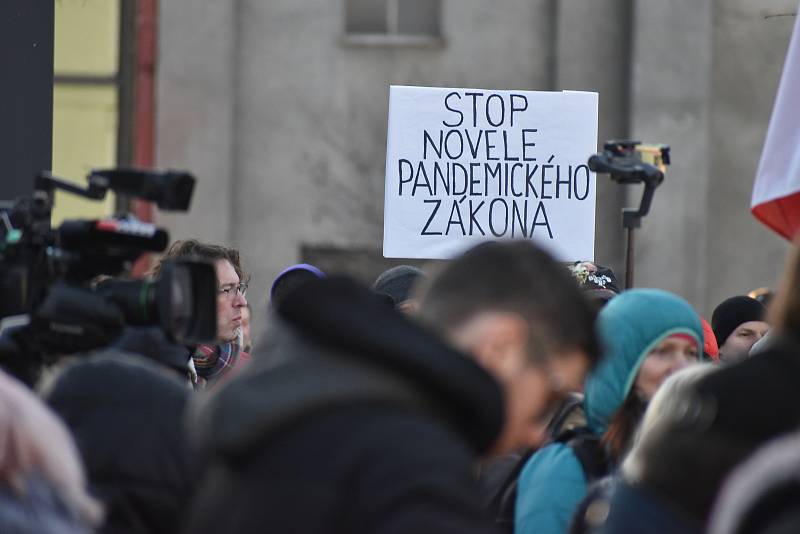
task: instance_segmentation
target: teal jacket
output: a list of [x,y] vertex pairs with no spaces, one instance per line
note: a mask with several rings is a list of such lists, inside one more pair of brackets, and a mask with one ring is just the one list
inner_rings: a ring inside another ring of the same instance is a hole
[[[584,391],[584,406],[590,430],[598,436],[604,433],[612,416],[622,404],[632,388],[642,362],[653,349],[666,338],[677,333],[687,334],[695,338],[699,348],[703,346],[703,332],[700,320],[688,302],[668,292],[654,289],[634,289],[623,293],[609,302],[598,315],[597,326],[605,357],[586,380]],[[562,534],[567,532],[574,511],[586,494],[587,482],[580,462],[570,448],[560,443],[553,443],[537,451],[527,463],[520,474],[515,511],[515,534]]]

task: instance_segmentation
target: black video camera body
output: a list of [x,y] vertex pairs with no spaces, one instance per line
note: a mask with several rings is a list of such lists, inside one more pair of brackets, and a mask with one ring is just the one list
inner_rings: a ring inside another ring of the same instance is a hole
[[60,189],[83,197],[101,200],[109,189],[121,194],[152,201],[165,210],[188,210],[196,179],[184,172],[156,172],[131,169],[92,171],[86,190],[42,172],[37,178],[33,195],[18,200],[0,211],[0,316],[4,323],[27,324],[13,335],[25,345],[26,352],[49,353],[98,348],[125,325],[159,326],[170,340],[183,344],[210,342],[216,338],[216,306],[217,280],[213,264],[204,260],[187,258],[163,262],[158,280],[128,280],[113,278],[97,284],[98,277],[115,277],[126,271],[143,253],[164,251],[170,238],[165,230],[127,216],[104,220],[67,220],[55,229],[50,224],[55,189]]

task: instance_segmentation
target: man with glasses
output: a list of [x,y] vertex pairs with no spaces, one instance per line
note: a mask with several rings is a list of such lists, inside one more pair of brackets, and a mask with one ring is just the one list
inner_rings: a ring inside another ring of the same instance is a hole
[[[165,255],[165,259],[190,256],[206,259],[214,263],[218,281],[217,316],[217,345],[200,345],[192,349],[193,381],[197,387],[209,387],[242,362],[249,360],[249,355],[242,351],[243,342],[242,337],[243,315],[247,302],[245,295],[248,286],[238,250],[233,248],[203,243],[193,239],[174,242]],[[154,274],[158,273],[160,265],[155,268]]]

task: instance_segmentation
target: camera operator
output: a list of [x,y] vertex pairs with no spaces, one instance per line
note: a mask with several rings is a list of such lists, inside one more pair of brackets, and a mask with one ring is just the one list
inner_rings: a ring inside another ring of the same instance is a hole
[[[245,295],[247,288],[247,277],[242,267],[239,251],[233,248],[203,243],[193,239],[174,242],[161,260],[185,257],[195,257],[209,260],[214,263],[218,282],[217,309],[217,329],[218,345],[202,344],[190,348],[194,371],[192,378],[196,388],[210,387],[240,364],[249,362],[249,354],[243,350],[243,320],[247,303]],[[156,276],[160,272],[161,262],[153,270],[152,274]]]
[[[185,407],[192,392],[187,383],[189,351],[164,331],[161,325],[126,325],[122,326],[121,334],[109,344],[76,352],[71,340],[65,353],[56,357],[39,384],[40,393],[50,408],[60,416],[74,436],[87,471],[90,490],[105,506],[105,520],[96,532],[103,534],[124,532],[171,533],[178,528],[195,486],[195,471],[182,431]],[[65,306],[74,302],[88,309],[99,307],[102,299],[99,293],[80,293],[81,303],[74,299],[61,300],[53,313],[58,318],[71,311],[78,323],[88,322],[87,312]],[[127,283],[124,278],[101,276],[93,280],[93,291],[102,293],[104,284]],[[91,345],[97,344],[98,337],[93,337]]]
[[[107,346],[61,361],[41,391],[48,405],[63,418],[75,436],[88,473],[91,490],[103,503],[107,511],[106,521],[99,531],[103,534],[126,532],[171,533],[178,529],[194,491],[196,471],[184,438],[182,424],[186,404],[191,394],[185,380],[190,361],[194,359],[203,382],[221,377],[240,361],[241,313],[245,303],[238,251],[188,240],[175,243],[151,274],[154,279],[164,279],[170,264],[165,260],[192,257],[213,262],[216,275],[209,273],[208,288],[217,287],[217,325],[219,345],[186,346],[165,333],[160,325],[124,325],[121,335]],[[97,283],[96,290],[102,291],[104,285],[121,281],[112,277]],[[201,350],[213,358],[192,358]],[[82,298],[98,296],[88,292]]]

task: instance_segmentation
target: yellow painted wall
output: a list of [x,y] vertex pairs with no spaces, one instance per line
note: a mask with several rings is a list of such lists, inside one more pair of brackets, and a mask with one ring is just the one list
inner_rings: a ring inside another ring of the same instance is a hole
[[[90,169],[115,166],[117,149],[118,105],[117,87],[112,83],[101,85],[73,85],[55,83],[54,92],[53,139],[53,174],[86,185],[85,177]],[[120,13],[120,0],[55,0],[55,47],[54,51],[55,75],[114,76],[118,69]],[[114,204],[113,194],[108,194],[104,202],[84,200],[68,194],[57,193],[52,223],[57,226],[64,218],[97,218],[112,215]]]
[[56,74],[80,74],[113,75],[117,69],[119,49],[120,0],[55,0],[55,39],[54,60]]
[[[55,86],[54,91],[53,143],[53,172],[56,176],[68,178],[82,185],[86,184],[85,177],[92,168],[114,167],[116,160],[118,107],[117,102],[117,91],[115,87],[89,86]],[[113,212],[113,195],[109,193],[103,202],[86,200],[67,193],[57,192],[52,223],[56,225],[66,218],[96,218],[106,216]]]

